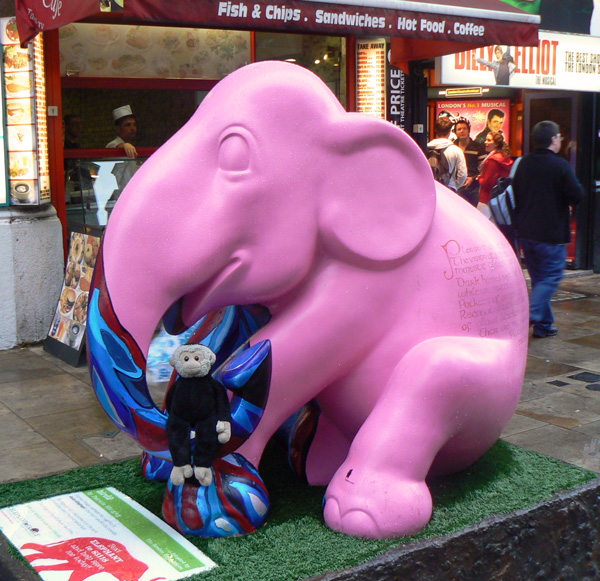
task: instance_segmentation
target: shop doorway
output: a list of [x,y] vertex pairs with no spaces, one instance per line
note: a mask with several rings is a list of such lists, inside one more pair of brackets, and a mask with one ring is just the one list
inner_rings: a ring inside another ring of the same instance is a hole
[[564,139],[562,148],[559,154],[570,162],[574,170],[576,170],[577,156],[577,105],[577,95],[573,93],[552,91],[540,93],[526,92],[524,96],[525,111],[524,124],[525,133],[524,138],[524,154],[532,150],[531,138],[531,131],[538,122],[545,120],[551,120],[558,124]]
[[[538,122],[545,120],[551,120],[558,124],[563,138],[563,145],[559,155],[568,161],[577,174],[578,112],[578,95],[572,92],[550,91],[548,92],[524,92],[524,132],[523,153],[526,154],[532,150],[531,131]],[[578,256],[577,247],[578,230],[585,232],[585,228],[578,227],[577,215],[573,213],[571,220],[571,242],[567,248],[567,266],[571,269],[580,268],[580,260]]]

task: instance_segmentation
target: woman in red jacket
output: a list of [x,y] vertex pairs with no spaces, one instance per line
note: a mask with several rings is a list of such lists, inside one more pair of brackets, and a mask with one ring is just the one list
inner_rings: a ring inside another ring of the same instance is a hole
[[481,212],[489,218],[491,216],[489,205],[491,190],[500,177],[508,177],[513,162],[510,149],[504,138],[503,133],[500,131],[488,133],[485,140],[485,145],[488,155],[482,163],[480,174],[478,178],[480,185],[480,200],[477,207]]

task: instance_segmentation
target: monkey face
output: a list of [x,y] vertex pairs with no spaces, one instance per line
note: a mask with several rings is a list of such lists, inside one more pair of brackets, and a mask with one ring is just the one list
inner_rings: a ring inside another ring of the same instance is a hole
[[215,354],[207,347],[203,345],[185,345],[180,347],[176,350],[171,358],[171,363],[175,368],[180,376],[185,377],[202,377],[208,375],[216,359]]

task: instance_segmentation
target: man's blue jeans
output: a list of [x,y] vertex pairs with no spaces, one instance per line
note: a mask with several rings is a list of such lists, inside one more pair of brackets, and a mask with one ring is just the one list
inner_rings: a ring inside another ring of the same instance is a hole
[[531,280],[532,291],[530,298],[530,321],[534,327],[534,331],[548,331],[552,326],[554,319],[550,301],[557,289],[562,278],[566,262],[566,244],[549,244],[520,238],[521,247],[523,251],[526,264]]

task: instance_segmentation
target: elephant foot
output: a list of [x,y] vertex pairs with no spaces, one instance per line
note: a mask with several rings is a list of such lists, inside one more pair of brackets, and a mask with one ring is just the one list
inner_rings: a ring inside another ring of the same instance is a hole
[[371,470],[350,467],[344,463],[336,473],[326,491],[324,507],[324,519],[329,528],[353,536],[372,539],[393,538],[415,534],[424,528],[431,518],[432,510],[432,498],[426,483],[401,478],[396,474],[384,471],[376,473]]
[[255,467],[242,456],[238,454],[230,454],[214,462],[212,469],[214,476],[209,486],[203,486],[194,479],[189,479],[179,486],[169,480],[162,507],[162,511],[165,521],[185,535],[204,537],[229,537],[253,532],[265,524],[269,508],[269,499],[267,490]]

